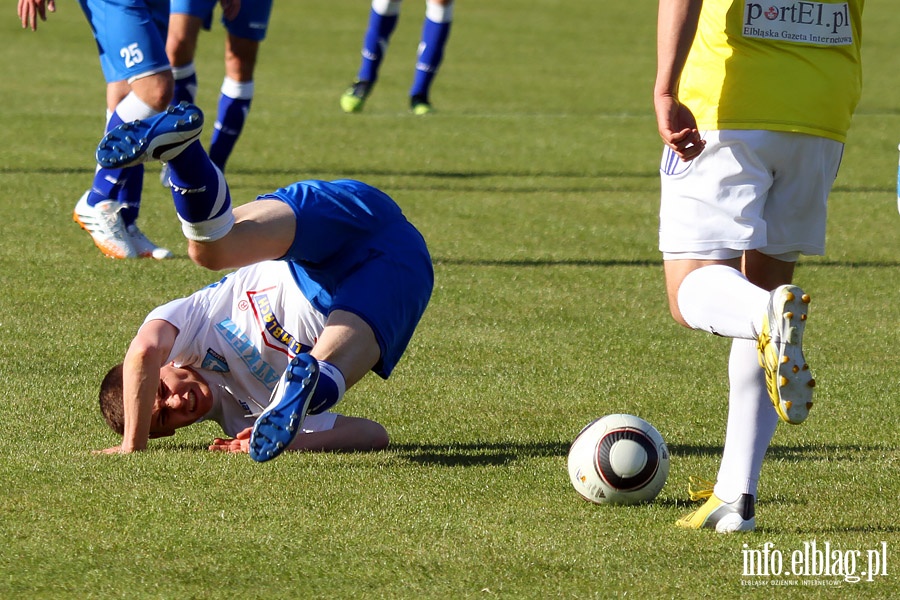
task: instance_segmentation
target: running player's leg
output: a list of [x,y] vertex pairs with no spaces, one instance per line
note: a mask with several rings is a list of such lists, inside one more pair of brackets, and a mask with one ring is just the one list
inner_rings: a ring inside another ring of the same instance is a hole
[[443,60],[445,47],[449,37],[453,16],[454,5],[453,0],[426,0],[426,14],[423,24],[420,43],[418,47],[414,78],[410,93],[410,107],[413,114],[422,115],[431,113],[430,90],[434,79]]

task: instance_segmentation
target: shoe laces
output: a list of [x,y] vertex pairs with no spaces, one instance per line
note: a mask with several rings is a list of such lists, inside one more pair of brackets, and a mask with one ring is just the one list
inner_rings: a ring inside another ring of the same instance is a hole
[[712,496],[715,483],[712,481],[695,476],[689,476],[688,491],[689,497],[691,501],[696,501],[708,499]]
[[122,239],[126,238],[128,234],[127,229],[122,219],[120,214],[124,207],[121,203],[117,208],[109,211],[97,211],[106,227],[107,231],[114,237]]
[[357,98],[364,99],[367,97],[370,92],[371,86],[371,82],[367,81],[356,81],[352,86],[351,91],[352,95],[356,96]]

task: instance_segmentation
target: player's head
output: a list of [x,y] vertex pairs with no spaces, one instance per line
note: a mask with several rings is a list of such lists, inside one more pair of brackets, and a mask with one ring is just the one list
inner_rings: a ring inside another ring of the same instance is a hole
[[[160,378],[152,411],[150,433],[151,438],[163,437],[173,435],[177,429],[193,424],[209,412],[213,404],[212,394],[206,381],[193,369],[166,365],[160,369]],[[103,379],[100,390],[99,401],[101,412],[108,425],[121,436],[124,431],[123,381],[123,364],[121,363],[112,368]]]

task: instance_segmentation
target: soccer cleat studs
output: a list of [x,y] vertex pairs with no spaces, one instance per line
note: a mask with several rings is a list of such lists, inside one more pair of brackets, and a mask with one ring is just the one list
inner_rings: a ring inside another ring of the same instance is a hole
[[759,361],[766,374],[766,382],[771,401],[781,419],[792,424],[799,424],[805,420],[812,405],[812,389],[816,386],[802,351],[802,338],[806,322],[810,297],[795,286],[788,285],[777,288],[771,294],[768,308],[763,320],[763,326],[758,339]]

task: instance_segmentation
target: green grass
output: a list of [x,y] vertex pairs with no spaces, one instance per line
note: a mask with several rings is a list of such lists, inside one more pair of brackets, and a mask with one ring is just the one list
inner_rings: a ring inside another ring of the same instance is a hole
[[[756,533],[733,537],[676,529],[672,523],[687,510],[687,476],[715,476],[724,434],[728,341],[682,330],[668,316],[656,243],[659,144],[650,99],[655,59],[655,3],[577,3],[552,0],[471,2],[460,4],[445,63],[432,93],[438,113],[421,120],[405,112],[423,7],[408,1],[376,90],[362,115],[340,114],[337,99],[356,71],[366,3],[336,0],[318,5],[277,2],[269,38],[263,45],[253,111],[228,170],[236,203],[302,178],[358,177],[391,192],[429,241],[436,264],[435,295],[408,353],[389,382],[368,378],[348,394],[340,410],[380,420],[392,434],[391,449],[367,455],[290,455],[260,466],[244,456],[211,455],[204,448],[217,431],[208,424],[153,443],[149,452],[117,458],[90,454],[117,441],[100,420],[95,401],[99,378],[122,354],[145,314],[158,303],[189,293],[217,277],[189,263],[169,196],[148,170],[141,223],[148,236],[179,252],[174,262],[104,260],[70,218],[72,207],[91,179],[93,150],[103,125],[104,87],[87,25],[75,3],[65,2],[37,34],[21,31],[9,14],[0,24],[5,51],[0,120],[0,381],[4,392],[0,420],[0,598],[543,598],[818,597],[897,598],[898,482],[900,223],[894,200],[900,116],[896,35],[900,22],[892,0],[868,0],[865,87],[831,203],[827,256],[802,261],[796,280],[813,294],[808,356],[819,382],[817,406],[808,425],[778,429],[762,476]],[[673,452],[670,479],[655,503],[637,507],[597,507],[581,501],[568,483],[564,461],[570,440],[592,418],[618,411],[638,414],[658,426]],[[787,557],[810,540],[846,551],[888,548],[888,575],[867,583],[757,589],[742,585],[742,550],[770,542]],[[221,77],[221,27],[200,41],[201,106],[212,108]]]

